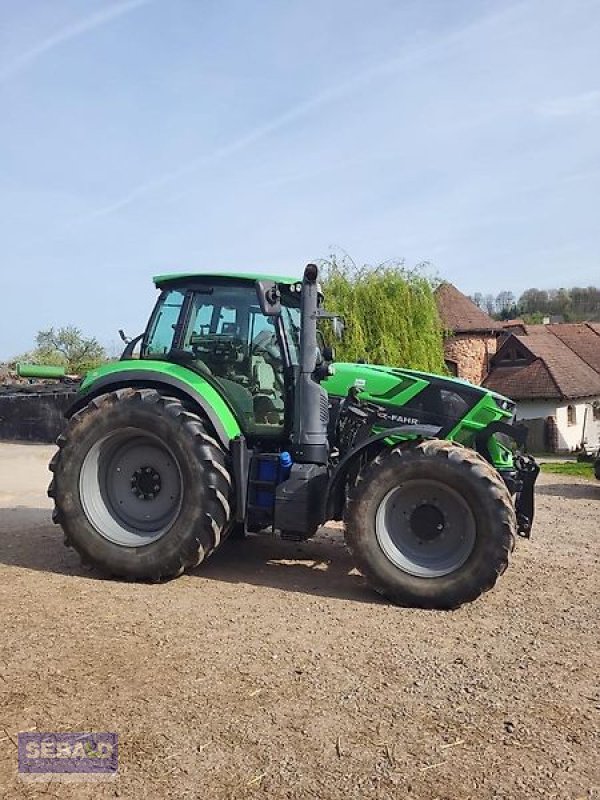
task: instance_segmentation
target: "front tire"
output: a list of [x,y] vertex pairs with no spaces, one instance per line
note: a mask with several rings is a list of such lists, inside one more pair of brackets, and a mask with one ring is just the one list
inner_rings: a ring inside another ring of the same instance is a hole
[[491,588],[507,566],[516,536],[516,518],[510,494],[497,472],[477,453],[452,442],[428,439],[414,446],[398,446],[379,455],[361,471],[348,499],[345,511],[346,541],[360,570],[375,589],[395,603],[430,608],[455,608],[474,599]]
[[158,580],[179,575],[186,569],[196,566],[216,549],[230,529],[232,484],[225,453],[217,441],[210,436],[201,418],[185,408],[179,399],[165,396],[153,389],[127,388],[99,396],[71,418],[65,432],[58,440],[59,449],[49,466],[54,476],[47,493],[55,500],[54,521],[62,525],[66,544],[73,546],[84,561],[111,575],[133,579]]

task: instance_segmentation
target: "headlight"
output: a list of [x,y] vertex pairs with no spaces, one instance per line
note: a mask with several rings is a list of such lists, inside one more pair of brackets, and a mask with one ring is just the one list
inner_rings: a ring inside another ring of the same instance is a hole
[[515,409],[516,407],[515,403],[505,398],[496,398],[496,403],[503,411],[511,413],[514,416]]

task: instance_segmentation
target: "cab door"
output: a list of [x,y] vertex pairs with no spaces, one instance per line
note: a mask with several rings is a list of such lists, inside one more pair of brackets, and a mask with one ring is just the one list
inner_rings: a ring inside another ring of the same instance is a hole
[[186,365],[204,376],[216,387],[229,403],[246,435],[281,438],[284,432],[284,369],[279,338],[273,318],[263,315],[258,304],[255,287],[251,284],[242,286],[216,282],[196,290],[190,290],[187,312],[178,349],[187,354]]

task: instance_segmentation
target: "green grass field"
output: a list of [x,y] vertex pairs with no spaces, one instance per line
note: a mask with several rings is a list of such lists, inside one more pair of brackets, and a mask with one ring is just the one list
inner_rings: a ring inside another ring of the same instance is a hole
[[540,465],[542,472],[553,474],[561,474],[585,478],[591,480],[595,480],[593,468],[593,464],[585,462],[566,462],[541,463]]

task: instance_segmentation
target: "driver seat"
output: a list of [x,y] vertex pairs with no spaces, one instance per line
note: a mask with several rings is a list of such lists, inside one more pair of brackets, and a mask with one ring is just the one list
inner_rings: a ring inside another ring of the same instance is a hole
[[272,366],[268,363],[260,356],[254,356],[252,360],[252,374],[253,380],[260,394],[273,395],[276,393],[276,383],[275,372]]

